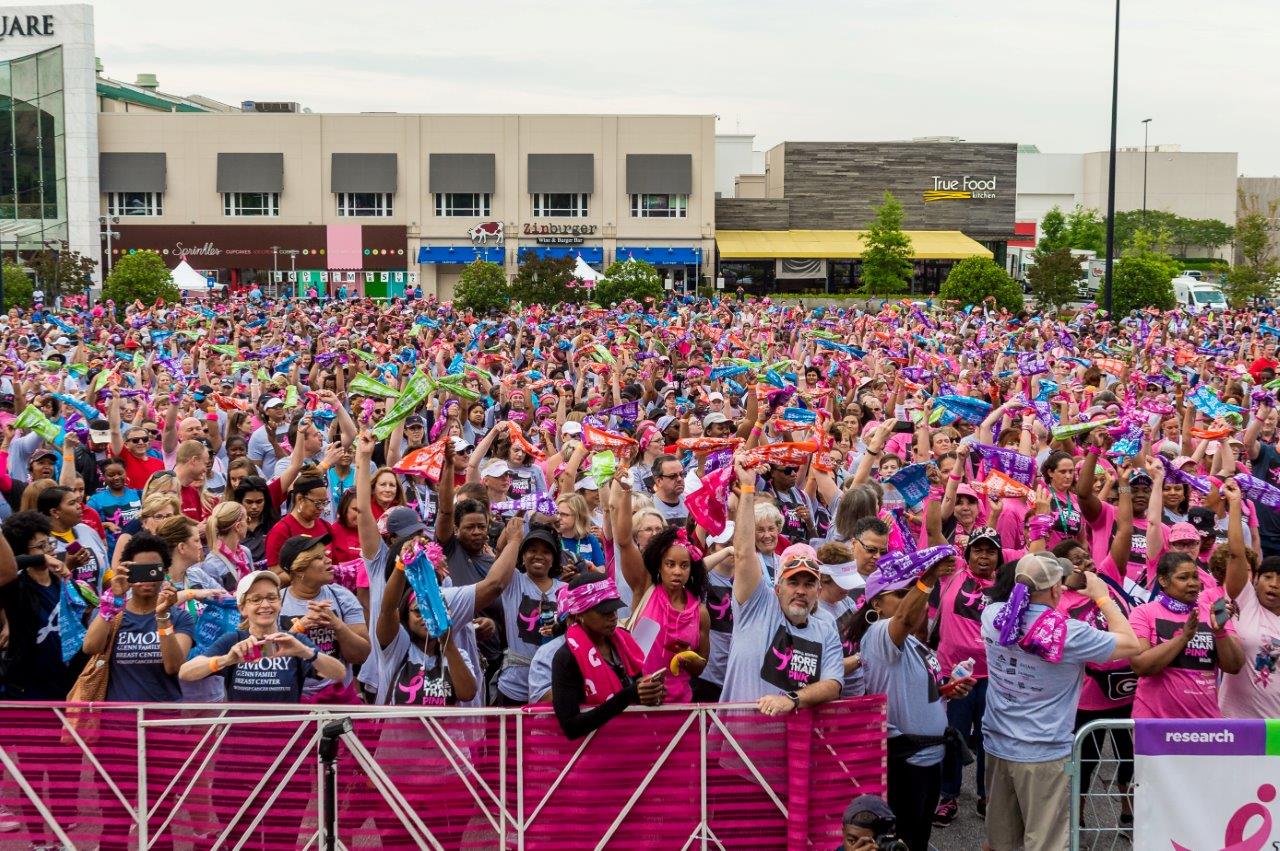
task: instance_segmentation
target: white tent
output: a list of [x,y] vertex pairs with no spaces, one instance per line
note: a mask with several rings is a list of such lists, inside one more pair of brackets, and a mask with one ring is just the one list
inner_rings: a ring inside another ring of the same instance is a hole
[[184,257],[171,273],[172,282],[182,291],[194,291],[205,292],[210,289],[207,280],[189,265]]
[[573,275],[575,279],[579,280],[588,286],[592,286],[605,276],[596,271],[578,254]]

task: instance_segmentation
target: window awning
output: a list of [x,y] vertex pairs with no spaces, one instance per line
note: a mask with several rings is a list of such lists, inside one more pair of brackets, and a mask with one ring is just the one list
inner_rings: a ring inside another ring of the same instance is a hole
[[692,194],[692,156],[688,154],[627,154],[626,159],[626,193],[631,194]]
[[[803,258],[816,259],[860,259],[864,250],[863,237],[866,232],[858,230],[788,230],[784,231],[718,231],[716,237],[720,257],[724,260]],[[914,260],[957,260],[972,257],[994,258],[993,252],[960,231],[905,231],[912,243]]]
[[449,193],[493,193],[495,189],[496,154],[459,154],[433,153],[429,156],[429,191],[434,194]]
[[701,249],[695,247],[679,246],[619,246],[614,254],[620,262],[633,258],[638,261],[644,261],[656,266],[670,266],[699,265],[701,261]]
[[105,152],[100,154],[100,192],[164,192],[166,187],[166,154],[162,152],[154,153],[130,152]]
[[532,194],[543,193],[580,193],[591,194],[594,190],[594,163],[593,154],[529,154],[527,161],[527,178],[528,192]]
[[217,156],[216,190],[221,193],[230,192],[281,192],[283,188],[283,153],[220,153]]
[[580,255],[587,264],[599,264],[603,262],[603,248],[599,246],[535,246],[521,247],[517,255],[522,261],[526,254],[531,252],[541,259],[547,259],[574,258]]
[[337,193],[392,193],[396,192],[397,166],[397,155],[393,153],[333,153],[331,157],[331,191]]
[[505,263],[505,249],[501,247],[476,247],[469,245],[424,245],[420,247],[417,262],[421,264],[468,264],[478,259],[501,264]]

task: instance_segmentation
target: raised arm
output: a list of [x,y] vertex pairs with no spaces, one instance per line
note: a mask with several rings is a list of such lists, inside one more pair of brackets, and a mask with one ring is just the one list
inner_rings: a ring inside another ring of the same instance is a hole
[[924,624],[928,610],[928,601],[934,587],[941,578],[951,573],[954,558],[948,557],[937,562],[924,572],[914,584],[910,586],[905,597],[901,601],[895,615],[888,621],[888,636],[898,648],[903,647],[907,636],[916,633]]
[[[443,460],[441,476],[437,485],[438,507],[436,518],[436,542],[443,547],[453,540],[455,532],[454,516],[455,498],[455,485],[452,470],[454,454],[453,442],[447,439],[443,445]],[[469,481],[472,470],[469,463],[468,476]],[[493,434],[494,429],[491,429],[489,435]]]
[[499,597],[510,582],[515,572],[519,550],[523,540],[525,521],[523,517],[509,517],[503,536],[505,544],[490,568],[488,573],[475,587],[475,600],[474,607],[477,612],[483,610]]
[[121,429],[121,417],[120,410],[121,398],[118,392],[113,391],[111,400],[108,409],[108,417],[110,432],[110,441],[112,454],[117,457],[121,456],[125,448],[123,436]]
[[612,525],[618,554],[617,566],[622,578],[632,590],[633,598],[638,600],[651,580],[644,567],[641,552],[634,540],[631,497],[632,480],[629,471],[620,465],[611,484],[613,511]]
[[1243,529],[1242,495],[1238,483],[1231,479],[1222,484],[1222,492],[1228,503],[1228,546],[1229,556],[1224,584],[1224,590],[1231,599],[1237,599],[1250,579]]
[[371,478],[370,468],[372,455],[377,441],[371,432],[363,432],[357,437],[355,460],[354,458],[357,514],[357,525],[362,557],[369,561],[376,556],[381,546],[382,542],[372,511]]
[[1105,442],[1100,431],[1095,429],[1090,435],[1084,461],[1081,466],[1075,489],[1082,513],[1086,520],[1093,521],[1099,516],[1102,510],[1102,504],[1094,490],[1096,475],[1096,468],[1100,454],[1105,448]]
[[733,597],[740,604],[744,604],[754,593],[762,578],[762,568],[755,544],[755,473],[745,469],[740,453],[734,459],[735,474],[739,485],[739,492],[733,540],[735,571],[733,582]]

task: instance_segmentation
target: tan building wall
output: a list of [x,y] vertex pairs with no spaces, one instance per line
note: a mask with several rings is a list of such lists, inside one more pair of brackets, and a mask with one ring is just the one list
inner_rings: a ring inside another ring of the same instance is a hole
[[[1280,177],[1242,177],[1238,178],[1238,200],[1237,215],[1242,215],[1248,212],[1260,212],[1271,217],[1272,231],[1271,244],[1273,257],[1280,257],[1280,216],[1272,215],[1274,209],[1280,209]],[[1233,262],[1242,262],[1242,256],[1236,251]],[[1247,201],[1249,209],[1244,207]]]
[[[1165,151],[1150,150],[1147,154],[1147,209],[1162,210],[1189,218],[1216,219],[1228,224],[1234,224],[1236,207],[1237,153]],[[1120,211],[1142,210],[1144,155],[1141,150],[1125,150],[1117,153],[1116,209]],[[1104,151],[1084,154],[1083,203],[1085,207],[1105,211],[1107,204],[1108,153]]]
[[766,199],[766,179],[764,175],[745,174],[735,177],[735,198],[748,199]]
[[[519,236],[522,225],[532,221],[532,199],[525,187],[529,153],[593,153],[594,185],[587,218],[539,219],[544,223],[597,225],[597,233],[584,244],[603,248],[606,265],[620,246],[680,246],[701,248],[702,275],[710,275],[714,257],[714,116],[555,116],[348,114],[182,114],[110,112],[99,115],[101,152],[165,152],[167,169],[163,216],[128,218],[128,225],[399,225],[407,228],[408,270],[419,272],[424,290],[447,298],[461,268],[415,263],[420,245],[468,245],[467,230],[481,221],[504,221],[507,238],[507,268],[514,275],[516,252],[534,241]],[[284,154],[284,183],[278,217],[225,217],[216,187],[217,153],[278,151]],[[430,191],[428,157],[433,153],[493,153],[496,159],[492,215],[480,218],[436,217]],[[626,183],[627,154],[691,154],[693,186],[685,219],[631,218]],[[397,184],[391,217],[339,217],[329,179],[332,153],[396,153]]]

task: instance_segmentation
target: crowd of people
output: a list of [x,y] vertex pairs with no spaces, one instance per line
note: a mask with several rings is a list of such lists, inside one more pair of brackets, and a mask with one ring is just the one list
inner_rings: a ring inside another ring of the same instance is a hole
[[[832,310],[741,299],[547,308],[536,304],[482,317],[432,299],[311,301],[233,298],[220,302],[12,310],[0,323],[7,360],[0,372],[0,608],[4,616],[3,697],[14,701],[249,702],[458,707],[549,705],[569,740],[586,736],[632,705],[747,701],[773,717],[847,697],[885,694],[889,721],[887,812],[864,802],[865,819],[892,821],[907,848],[927,851],[932,830],[957,819],[965,765],[977,760],[975,798],[992,850],[1064,847],[1070,807],[1066,767],[1077,728],[1097,718],[1280,717],[1280,501],[1275,382],[1278,331],[1255,312],[1030,315],[907,301]],[[1116,736],[1121,791],[1132,781],[1131,739]]]

